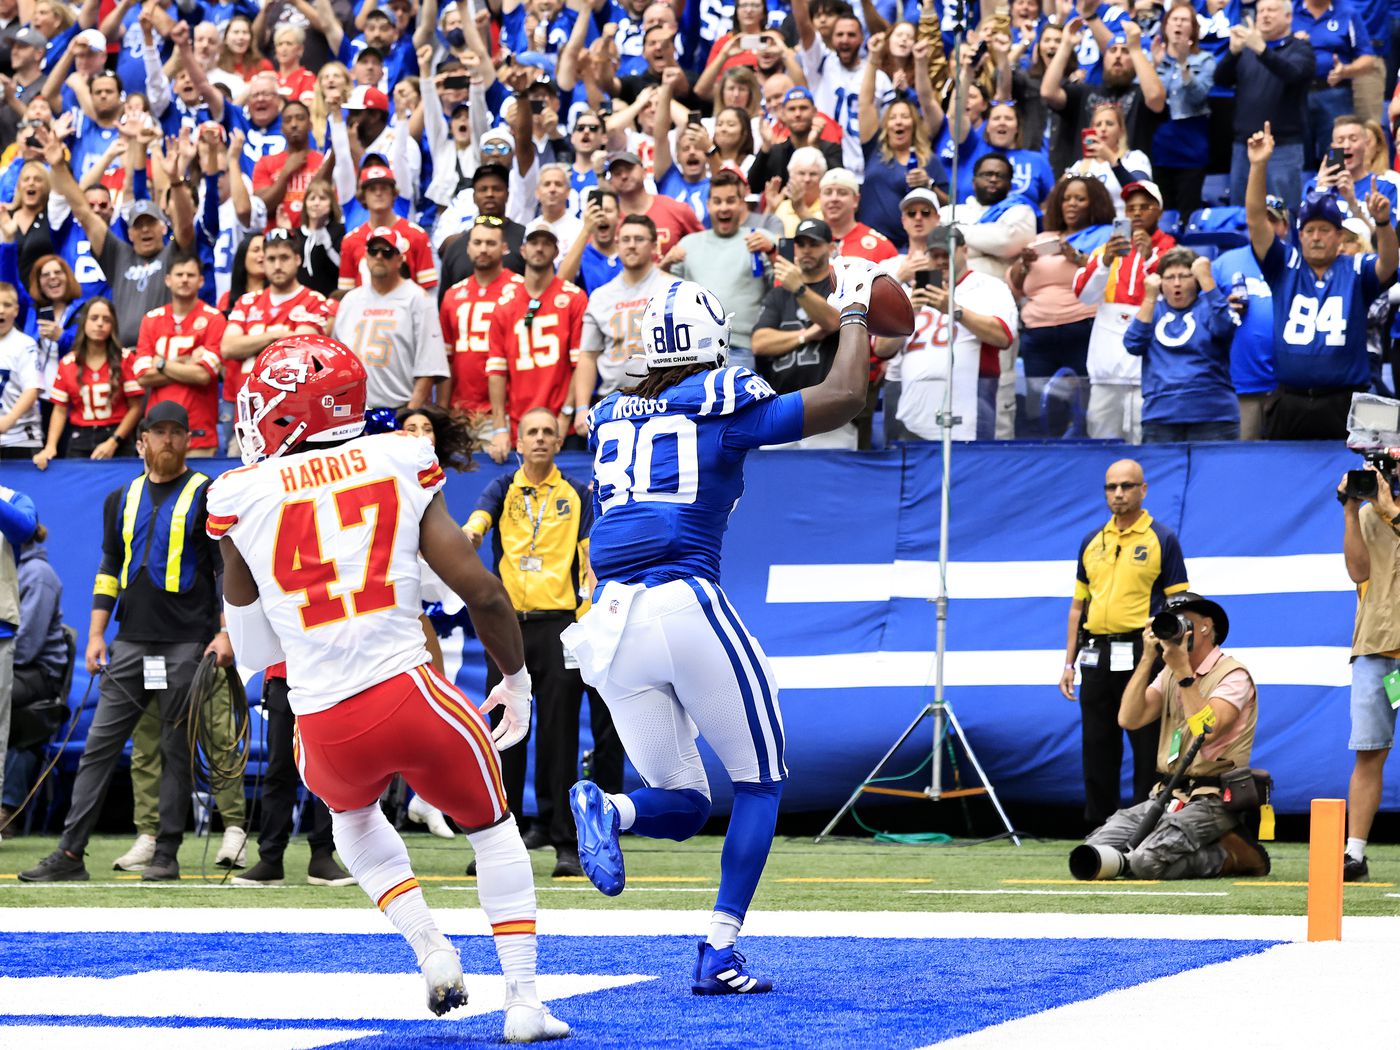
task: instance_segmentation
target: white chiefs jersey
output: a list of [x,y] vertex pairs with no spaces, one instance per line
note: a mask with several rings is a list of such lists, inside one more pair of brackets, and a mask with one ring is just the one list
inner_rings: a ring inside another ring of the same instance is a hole
[[[916,312],[914,329],[900,355],[901,385],[897,420],[921,439],[936,440],[942,436],[937,417],[944,404],[947,382],[952,379],[952,414],[962,420],[952,431],[953,440],[976,440],[978,408],[977,387],[983,351],[1000,354],[996,348],[987,346],[964,325],[952,325],[947,315],[925,306]],[[960,278],[954,294],[954,306],[999,319],[1010,335],[1018,328],[1018,313],[1012,292],[1003,281],[969,269]],[[949,340],[951,328],[957,329],[952,341],[950,363]]]
[[297,716],[315,713],[430,660],[420,623],[420,520],[445,478],[431,446],[420,438],[398,432],[354,439],[348,443],[282,457],[227,472],[208,488],[208,531],[211,536],[230,538],[247,564],[259,589],[262,606],[286,654],[290,705]]

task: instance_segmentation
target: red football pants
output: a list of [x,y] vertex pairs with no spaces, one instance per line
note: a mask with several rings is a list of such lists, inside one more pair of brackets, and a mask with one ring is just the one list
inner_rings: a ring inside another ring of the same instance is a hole
[[427,663],[365,690],[324,711],[296,718],[296,762],[304,784],[338,813],[375,804],[395,774],[402,774],[417,794],[452,817],[464,829],[479,829],[500,822],[509,812],[490,726],[472,702]]

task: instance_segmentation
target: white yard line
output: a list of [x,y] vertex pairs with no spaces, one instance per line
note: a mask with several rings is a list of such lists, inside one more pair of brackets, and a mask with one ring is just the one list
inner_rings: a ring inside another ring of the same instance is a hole
[[[1060,914],[949,912],[868,912],[776,911],[750,913],[745,923],[744,936],[900,938],[1102,938],[1303,940],[1307,932],[1303,916]],[[392,925],[378,912],[369,906],[349,909],[232,908],[0,908],[0,933],[28,932],[313,933],[338,934],[393,933]],[[539,932],[545,936],[641,936],[702,934],[709,928],[711,911],[659,909],[641,910],[605,909],[542,909],[539,914]],[[1347,942],[1400,944],[1400,916],[1345,918],[1342,931]],[[474,908],[435,908],[444,932],[459,935],[486,935],[489,931],[483,915]]]

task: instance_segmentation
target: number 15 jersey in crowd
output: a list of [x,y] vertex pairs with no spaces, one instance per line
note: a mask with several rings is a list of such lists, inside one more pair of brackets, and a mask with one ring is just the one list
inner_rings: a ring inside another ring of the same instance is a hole
[[207,532],[215,538],[231,538],[257,583],[263,609],[286,653],[290,706],[298,717],[322,711],[378,683],[430,661],[421,629],[419,546],[421,517],[445,479],[431,446],[419,438],[400,432],[355,439],[347,443],[272,459],[222,474],[209,488]]
[[600,586],[609,581],[652,586],[692,576],[718,582],[722,542],[728,519],[743,492],[743,461],[749,449],[793,441],[802,436],[804,410],[800,391],[777,396],[767,382],[746,368],[729,367],[692,375],[651,400],[616,392],[604,399],[590,413],[590,449],[594,455],[595,521],[589,546],[592,565]]

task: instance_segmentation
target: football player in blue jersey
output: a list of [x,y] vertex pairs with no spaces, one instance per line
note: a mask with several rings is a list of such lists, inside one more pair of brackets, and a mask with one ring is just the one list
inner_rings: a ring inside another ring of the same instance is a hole
[[743,490],[743,463],[748,450],[829,431],[852,420],[865,402],[869,346],[866,316],[875,270],[864,260],[842,259],[833,263],[838,289],[827,301],[805,288],[803,305],[816,322],[840,326],[839,349],[824,381],[782,396],[747,368],[724,366],[731,341],[730,321],[716,296],[698,283],[678,280],[650,301],[642,322],[645,376],[635,387],[606,396],[588,415],[594,464],[595,523],[589,551],[597,583],[590,612],[564,633],[564,645],[578,658],[585,681],[597,688],[609,706],[624,747],[646,786],[626,794],[606,794],[590,781],[577,782],[571,793],[582,868],[603,894],[616,895],[625,887],[625,868],[618,840],[621,832],[682,841],[698,833],[711,813],[711,793],[694,737],[703,733],[734,783],[734,804],[721,858],[720,884],[709,936],[700,946],[691,990],[706,995],[771,991],[772,981],[749,974],[734,944],[769,854],[786,767],[777,689],[767,658],[719,586],[721,545],[729,516]]

